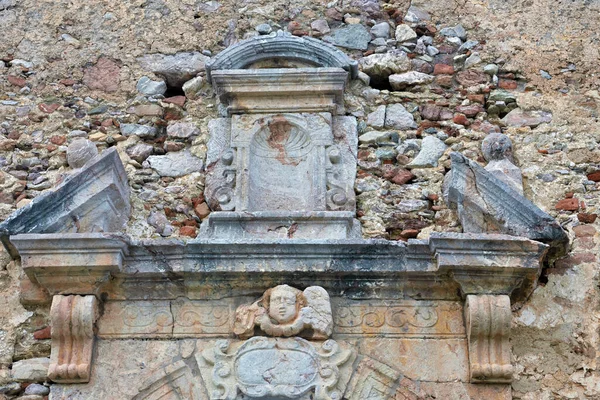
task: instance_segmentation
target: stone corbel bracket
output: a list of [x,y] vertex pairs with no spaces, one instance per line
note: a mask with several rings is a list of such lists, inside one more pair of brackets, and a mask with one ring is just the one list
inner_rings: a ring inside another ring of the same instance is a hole
[[467,334],[470,369],[470,382],[475,383],[508,383],[512,381],[513,367],[511,363],[511,353],[509,341],[512,316],[509,297],[505,295],[468,295],[465,304],[465,321]]
[[51,338],[52,342],[50,364],[48,371],[48,378],[55,382],[62,383],[83,383],[89,381],[92,362],[92,354],[95,337],[95,323],[98,317],[98,302],[95,296],[81,296],[73,295],[67,296],[55,295],[51,307]]

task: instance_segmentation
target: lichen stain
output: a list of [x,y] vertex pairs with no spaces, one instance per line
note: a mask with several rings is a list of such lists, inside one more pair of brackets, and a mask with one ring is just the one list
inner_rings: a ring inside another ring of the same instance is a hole
[[293,160],[288,157],[286,149],[286,144],[290,137],[293,127],[291,123],[284,117],[280,115],[275,117],[268,123],[268,127],[270,134],[267,140],[267,145],[278,152],[276,158],[282,165],[291,165],[295,166],[299,164],[300,160]]

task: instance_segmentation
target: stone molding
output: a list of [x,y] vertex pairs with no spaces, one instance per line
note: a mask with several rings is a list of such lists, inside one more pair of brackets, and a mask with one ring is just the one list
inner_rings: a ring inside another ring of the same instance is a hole
[[358,62],[349,58],[346,54],[335,47],[320,40],[309,37],[299,37],[279,31],[266,35],[257,36],[237,43],[221,52],[206,63],[207,79],[212,80],[214,71],[229,69],[244,69],[259,61],[270,59],[280,59],[297,61],[308,66],[342,68],[348,72],[353,80],[358,74]]
[[[109,299],[146,299],[150,289],[155,300],[173,299],[182,296],[195,299],[208,288],[217,297],[229,294],[231,282],[235,282],[241,295],[267,289],[276,281],[317,283],[329,292],[352,289],[339,280],[340,274],[364,282],[363,295],[376,281],[380,290],[392,290],[407,294],[411,287],[430,293],[433,298],[455,300],[457,289],[463,294],[504,294],[512,297],[513,302],[525,300],[534,288],[543,258],[548,246],[531,240],[506,235],[439,233],[425,241],[414,240],[404,243],[381,240],[292,240],[247,240],[231,243],[227,240],[198,240],[186,243],[176,240],[131,241],[124,236],[101,234],[32,234],[12,236],[11,240],[20,253],[22,266],[29,277],[49,291],[51,295],[65,293],[88,294],[106,292]],[[248,275],[249,270],[257,273]]]
[[511,363],[511,352],[509,342],[512,316],[509,296],[503,295],[496,296],[490,295],[468,295],[465,304],[465,323],[467,331],[470,371],[470,379],[472,383],[508,383],[512,381],[513,367]]
[[55,295],[53,299],[50,313],[51,319],[51,348],[50,365],[48,371],[48,378],[55,382],[62,383],[81,383],[89,381],[92,362],[92,354],[95,337],[95,323],[98,317],[98,302],[95,296],[79,296],[73,295],[69,296]]
[[213,71],[212,76],[212,83],[220,102],[224,106],[226,111],[224,116],[231,116],[235,114],[263,114],[287,112],[329,112],[335,115],[344,116],[344,103],[343,96],[348,73],[340,68],[299,68],[297,69],[271,69],[231,70]]
[[15,259],[19,254],[9,241],[9,236],[28,233],[117,232],[123,228],[130,216],[129,188],[127,176],[116,149],[112,147],[90,161],[82,168],[74,172],[55,188],[46,192],[35,198],[32,202],[18,210],[0,224],[0,240]]

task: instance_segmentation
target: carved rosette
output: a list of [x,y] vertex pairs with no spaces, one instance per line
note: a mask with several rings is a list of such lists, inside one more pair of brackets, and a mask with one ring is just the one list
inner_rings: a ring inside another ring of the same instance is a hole
[[468,295],[465,304],[465,320],[467,331],[470,368],[470,379],[472,383],[483,382],[494,382],[503,383],[512,381],[513,366],[511,364],[511,355],[509,342],[511,323],[511,315],[510,300],[507,295]]
[[277,338],[255,337],[243,342],[232,343],[228,340],[219,340],[215,347],[202,353],[202,357],[208,364],[213,366],[210,376],[205,376],[205,381],[211,382],[210,400],[238,400],[240,392],[249,399],[275,398],[302,399],[314,392],[313,400],[341,400],[346,383],[340,372],[342,365],[350,366],[353,353],[350,349],[343,350],[334,340],[328,340],[320,344],[313,344],[301,338]]
[[94,328],[98,315],[98,303],[95,296],[72,296],[54,295],[51,309],[51,337],[52,338],[50,364],[47,378],[60,383],[80,383],[89,382],[93,347],[95,336]]

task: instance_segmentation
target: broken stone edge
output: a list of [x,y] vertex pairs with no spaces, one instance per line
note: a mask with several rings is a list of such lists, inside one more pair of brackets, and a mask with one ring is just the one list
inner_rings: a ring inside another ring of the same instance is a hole
[[208,79],[212,81],[212,72],[225,69],[241,69],[256,62],[270,58],[295,60],[320,67],[339,67],[349,72],[351,79],[355,79],[358,75],[358,62],[349,58],[346,54],[331,45],[317,39],[306,37],[299,37],[280,31],[269,35],[261,35],[240,42],[226,49],[206,63],[206,71]]
[[556,220],[514,189],[494,176],[480,165],[459,153],[451,152],[452,168],[446,202],[453,206],[464,202],[465,196],[464,190],[471,171],[475,178],[475,188],[485,203],[489,211],[493,211],[494,215],[486,212],[486,217],[493,219],[501,230],[500,233],[527,238],[545,243],[550,245],[549,257],[553,259],[565,254],[568,249],[569,241],[568,236]]
[[[17,258],[19,254],[9,240],[9,236],[27,233],[55,233],[69,231],[83,232],[90,231],[119,231],[124,227],[130,216],[131,210],[129,199],[130,191],[125,170],[116,149],[110,148],[91,160],[82,168],[76,171],[58,186],[38,196],[30,203],[15,212],[0,224],[0,240],[13,258]],[[107,212],[106,205],[111,212]]]

